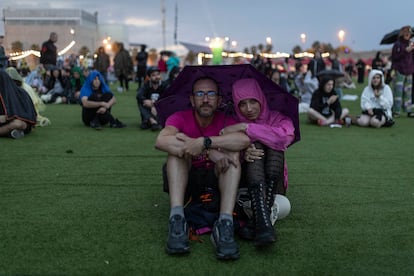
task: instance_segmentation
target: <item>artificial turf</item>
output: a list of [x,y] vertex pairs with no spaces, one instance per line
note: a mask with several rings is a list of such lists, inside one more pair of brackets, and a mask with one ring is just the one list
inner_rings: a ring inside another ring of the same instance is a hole
[[[274,247],[258,252],[251,243],[240,240],[241,258],[234,262],[217,261],[208,236],[201,236],[201,242],[191,241],[191,254],[183,257],[171,257],[164,253],[169,209],[168,196],[162,190],[161,166],[167,155],[154,149],[154,142],[157,132],[139,129],[139,115],[135,99],[136,84],[129,91],[116,95],[118,103],[112,110],[113,114],[129,126],[124,129],[105,129],[98,131],[83,126],[80,119],[81,109],[79,105],[48,105],[43,115],[51,119],[52,125],[38,128],[21,140],[0,139],[0,275],[414,275],[414,178],[413,174],[414,120],[405,117],[397,118],[394,127],[379,129],[354,127],[340,128],[319,127],[308,123],[305,115],[300,115],[302,140],[289,148],[286,154],[289,170],[289,185],[288,194],[292,207],[290,215],[277,223],[278,240]],[[354,115],[360,112],[359,101],[343,103]],[[361,95],[363,84],[353,90],[344,89],[344,93]]]

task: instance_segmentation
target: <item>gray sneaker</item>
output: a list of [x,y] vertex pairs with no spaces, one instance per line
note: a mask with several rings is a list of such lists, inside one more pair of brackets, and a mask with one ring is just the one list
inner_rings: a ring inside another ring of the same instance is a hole
[[24,135],[24,131],[17,129],[13,129],[10,133],[11,138],[15,139],[19,139],[24,137],[25,133]]
[[226,260],[237,260],[240,256],[239,248],[237,244],[234,239],[234,230],[232,221],[225,219],[221,220],[217,220],[214,225],[211,236],[211,240],[216,249],[216,255],[217,259]]
[[169,254],[182,254],[189,253],[190,249],[189,244],[189,229],[185,218],[179,215],[175,215],[170,218],[169,223],[169,231],[167,243],[166,248],[166,252]]

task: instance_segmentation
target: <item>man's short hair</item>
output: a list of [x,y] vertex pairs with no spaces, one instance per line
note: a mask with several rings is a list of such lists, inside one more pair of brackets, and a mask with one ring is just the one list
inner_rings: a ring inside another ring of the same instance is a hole
[[217,81],[216,80],[212,78],[207,76],[204,76],[199,78],[194,81],[192,87],[192,91],[190,92],[194,92],[194,87],[197,82],[203,80],[210,80],[214,82],[217,88],[218,95],[221,95],[220,90],[220,86],[219,86]]

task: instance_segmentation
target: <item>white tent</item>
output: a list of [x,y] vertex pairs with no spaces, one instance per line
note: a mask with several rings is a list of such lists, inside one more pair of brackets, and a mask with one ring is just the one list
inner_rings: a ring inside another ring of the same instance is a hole
[[159,53],[162,51],[171,51],[175,53],[178,57],[182,58],[186,57],[189,51],[187,48],[180,44],[176,44],[178,45],[169,45],[164,48],[157,48],[157,52]]

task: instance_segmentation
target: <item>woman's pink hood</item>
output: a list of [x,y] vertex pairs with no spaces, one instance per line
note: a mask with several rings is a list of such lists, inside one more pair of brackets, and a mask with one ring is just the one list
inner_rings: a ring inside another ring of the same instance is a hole
[[[235,111],[240,121],[248,124],[246,132],[252,142],[259,141],[264,144],[273,149],[283,151],[293,142],[295,136],[293,123],[289,117],[277,111],[271,110],[269,109],[266,98],[260,86],[256,80],[251,78],[246,78],[234,82],[232,89],[232,93]],[[256,120],[252,121],[249,120],[242,115],[238,107],[241,100],[254,99],[260,103],[261,108],[261,112],[259,116]]]
[[241,79],[233,83],[232,91],[232,95],[236,113],[238,118],[241,122],[251,122],[244,117],[240,112],[239,108],[238,108],[240,101],[248,99],[253,99],[257,100],[260,104],[261,108],[261,112],[259,116],[255,121],[255,123],[266,123],[269,119],[270,113],[264,93],[262,91],[260,86],[256,80],[252,78],[247,78],[245,79]]

